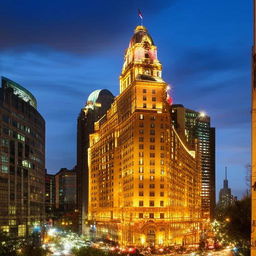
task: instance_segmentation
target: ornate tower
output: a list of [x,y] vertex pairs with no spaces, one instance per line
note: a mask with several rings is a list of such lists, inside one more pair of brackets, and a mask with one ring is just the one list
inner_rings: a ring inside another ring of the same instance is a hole
[[162,66],[159,61],[157,57],[157,48],[154,44],[153,40],[144,26],[137,26],[132,37],[130,41],[129,46],[125,53],[124,62],[120,79],[120,93],[122,93],[134,80],[138,79],[143,80],[143,78],[148,79],[153,76],[156,81],[162,81],[161,77],[162,73]]

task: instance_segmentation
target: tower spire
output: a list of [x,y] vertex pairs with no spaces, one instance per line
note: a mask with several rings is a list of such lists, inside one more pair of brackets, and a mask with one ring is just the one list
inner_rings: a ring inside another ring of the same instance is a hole
[[227,180],[227,167],[225,167],[225,180]]

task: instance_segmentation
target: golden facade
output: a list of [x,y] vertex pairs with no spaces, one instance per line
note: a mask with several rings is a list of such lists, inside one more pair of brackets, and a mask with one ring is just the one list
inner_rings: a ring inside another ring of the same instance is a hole
[[120,94],[115,100],[107,114],[95,123],[95,133],[90,136],[89,161],[89,220],[96,225],[98,234],[106,235],[124,245],[154,245],[187,244],[198,242],[198,235],[200,220],[200,161],[196,151],[191,151],[185,146],[172,126],[170,114],[170,106],[168,102],[168,85],[161,79],[162,67],[157,57],[157,48],[144,26],[137,26],[125,55],[124,63],[120,79]]

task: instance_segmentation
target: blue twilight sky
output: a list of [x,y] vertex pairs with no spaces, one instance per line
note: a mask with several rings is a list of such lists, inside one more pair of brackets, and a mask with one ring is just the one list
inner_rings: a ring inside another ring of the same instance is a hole
[[163,79],[172,85],[174,103],[181,103],[188,108],[206,111],[211,117],[212,125],[216,127],[216,158],[217,192],[222,184],[224,173],[224,167],[228,166],[229,183],[235,195],[242,196],[246,188],[246,166],[250,161],[250,56],[252,41],[252,0],[217,0],[213,1],[199,0],[139,0],[106,1],[102,0],[89,1],[85,0],[28,0],[24,1],[14,0],[0,0],[0,74],[20,83],[34,94],[38,101],[38,107],[46,122],[46,168],[53,174],[62,167],[72,168],[76,161],[76,119],[90,92],[96,89],[108,88],[116,96],[119,92],[118,77],[120,73],[123,60],[124,51],[127,47],[135,26],[139,24],[136,9],[140,8],[144,17],[144,23],[158,47],[158,56],[163,65]]

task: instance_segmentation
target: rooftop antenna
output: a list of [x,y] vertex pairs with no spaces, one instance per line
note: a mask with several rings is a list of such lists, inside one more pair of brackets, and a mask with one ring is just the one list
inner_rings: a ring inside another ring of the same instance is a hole
[[227,180],[227,167],[225,167],[225,180]]
[[142,23],[139,25],[143,26],[143,16],[141,11],[140,10],[139,8],[138,11],[138,15],[140,19],[140,23]]

